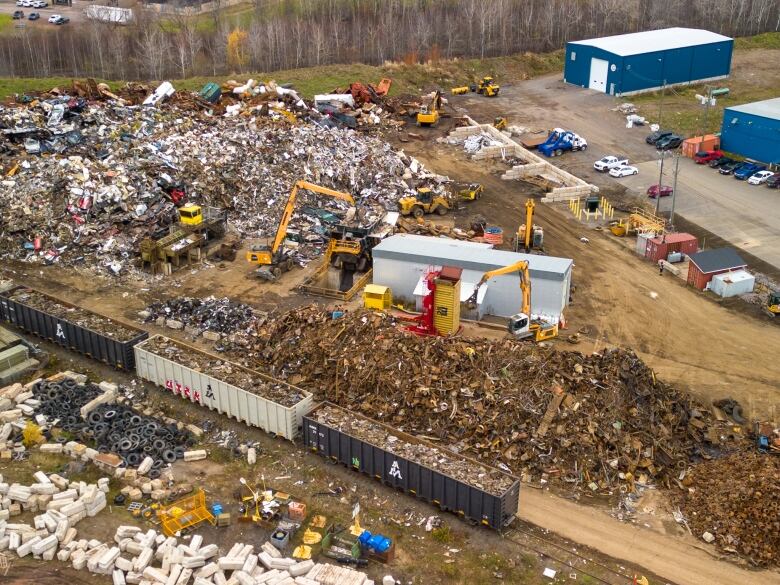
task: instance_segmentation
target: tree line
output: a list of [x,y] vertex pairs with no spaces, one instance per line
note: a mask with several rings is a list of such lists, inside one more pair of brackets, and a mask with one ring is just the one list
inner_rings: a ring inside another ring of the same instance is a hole
[[35,77],[62,76],[149,80],[276,70],[329,64],[350,63],[380,64],[387,61],[422,62],[441,58],[501,56],[525,51],[544,52],[562,48],[567,41],[673,26],[704,28],[730,36],[744,36],[780,30],[780,2],[771,0],[254,0],[248,9],[252,13],[239,18],[220,8],[220,0],[214,0],[216,10],[201,17],[163,16],[138,8],[135,25],[125,26],[88,22],[47,29],[32,26],[0,36],[0,76]]

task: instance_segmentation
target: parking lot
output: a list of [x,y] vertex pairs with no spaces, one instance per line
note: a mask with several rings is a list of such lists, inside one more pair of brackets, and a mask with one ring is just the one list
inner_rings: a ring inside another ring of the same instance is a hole
[[[53,4],[52,0],[47,0],[48,6],[42,9],[27,7],[20,7],[16,5],[16,0],[0,0],[0,14],[12,14],[19,9],[24,13],[25,19],[13,23],[18,26],[23,24],[26,27],[34,27],[38,26],[55,27],[56,25],[48,23],[47,20],[52,14],[59,14],[70,18],[71,23],[80,22],[85,20],[83,12],[86,7],[93,3],[81,0],[73,0],[73,6],[58,5]],[[38,12],[40,15],[40,19],[36,21],[29,21],[28,17],[31,12]]]
[[[780,269],[780,232],[777,228],[780,223],[780,191],[762,185],[756,186],[720,174],[706,165],[698,165],[688,158],[680,158],[675,213],[728,241],[775,267]],[[623,184],[644,194],[648,186],[657,183],[659,171],[658,160],[638,164],[639,175],[619,179]],[[664,185],[671,185],[673,181],[674,163],[668,158],[664,165]],[[668,214],[671,207],[671,197],[663,197],[659,208]]]

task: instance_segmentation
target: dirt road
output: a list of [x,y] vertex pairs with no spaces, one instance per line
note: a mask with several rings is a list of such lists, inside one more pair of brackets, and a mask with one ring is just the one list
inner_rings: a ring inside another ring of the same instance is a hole
[[739,584],[764,585],[777,585],[780,581],[780,573],[767,571],[759,572],[745,570],[727,562],[715,559],[691,538],[675,538],[619,522],[596,509],[582,506],[538,490],[527,489],[522,492],[521,518],[527,521],[549,529],[564,537],[596,549],[615,558],[630,560],[679,585],[735,585]]

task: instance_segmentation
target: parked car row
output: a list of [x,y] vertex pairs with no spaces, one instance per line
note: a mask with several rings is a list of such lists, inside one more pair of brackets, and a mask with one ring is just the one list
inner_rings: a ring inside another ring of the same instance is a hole
[[17,0],[16,5],[20,7],[24,7],[40,9],[48,7],[48,3],[44,0]]
[[608,172],[610,176],[618,178],[638,174],[638,168],[634,166],[629,165],[629,158],[619,155],[607,155],[596,161],[593,166],[598,172]]
[[[12,16],[12,19],[17,20],[24,19],[24,11],[15,11]],[[40,14],[37,12],[31,12],[28,16],[28,20],[32,21],[40,19]]]
[[666,130],[659,130],[652,133],[646,137],[646,143],[654,146],[659,150],[672,150],[680,147],[684,141],[683,137]]
[[749,161],[738,161],[726,156],[720,151],[704,151],[695,154],[695,161],[700,164],[708,164],[711,168],[716,169],[723,175],[731,175],[738,180],[744,180],[753,185],[758,185],[765,184],[771,188],[780,188],[780,172],[768,171],[766,165],[760,163]]

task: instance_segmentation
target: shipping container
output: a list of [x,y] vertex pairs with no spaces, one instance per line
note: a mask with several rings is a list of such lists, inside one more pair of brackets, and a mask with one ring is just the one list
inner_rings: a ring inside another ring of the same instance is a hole
[[671,233],[649,239],[646,246],[645,256],[650,260],[656,263],[660,260],[668,260],[669,255],[678,252],[690,256],[698,251],[698,241],[696,237],[687,233]]
[[710,282],[710,290],[714,293],[724,298],[742,295],[753,292],[755,285],[755,276],[744,270],[738,270],[722,274],[715,275]]
[[[375,478],[392,487],[399,489],[471,521],[500,530],[512,523],[518,510],[520,481],[511,475],[394,429],[379,422],[324,402],[303,418],[303,439],[306,446],[321,455]],[[436,461],[453,461],[459,470],[470,468],[478,470],[480,480],[468,482],[425,464],[400,455],[390,450],[390,444],[397,451],[401,442],[434,455]],[[325,422],[335,412],[352,421],[351,428],[358,424],[373,431],[375,435],[384,435],[395,438],[387,441],[384,447],[353,435],[359,434]],[[494,490],[476,484],[480,482],[487,483],[487,477],[498,478]]]
[[[139,376],[185,399],[273,434],[292,440],[297,436],[302,423],[302,417],[314,406],[311,393],[290,384],[230,362],[177,341],[157,335],[142,343],[135,346],[136,371]],[[174,360],[172,355],[165,356],[155,347],[163,340],[168,345],[180,348],[186,353],[186,360],[190,365]],[[202,363],[220,363],[221,372],[216,368],[207,374],[190,366],[195,365],[206,371]],[[248,381],[241,387],[227,381],[237,375]]]
[[140,329],[78,307],[47,294],[27,287],[18,286],[0,294],[0,319],[9,322],[26,331],[54,343],[108,364],[118,369],[133,370],[135,366],[133,348],[137,344],[148,337],[148,333]]
[[696,153],[702,151],[712,151],[720,149],[720,137],[711,134],[709,135],[693,137],[685,140],[682,145],[682,155],[689,158],[694,158]]

